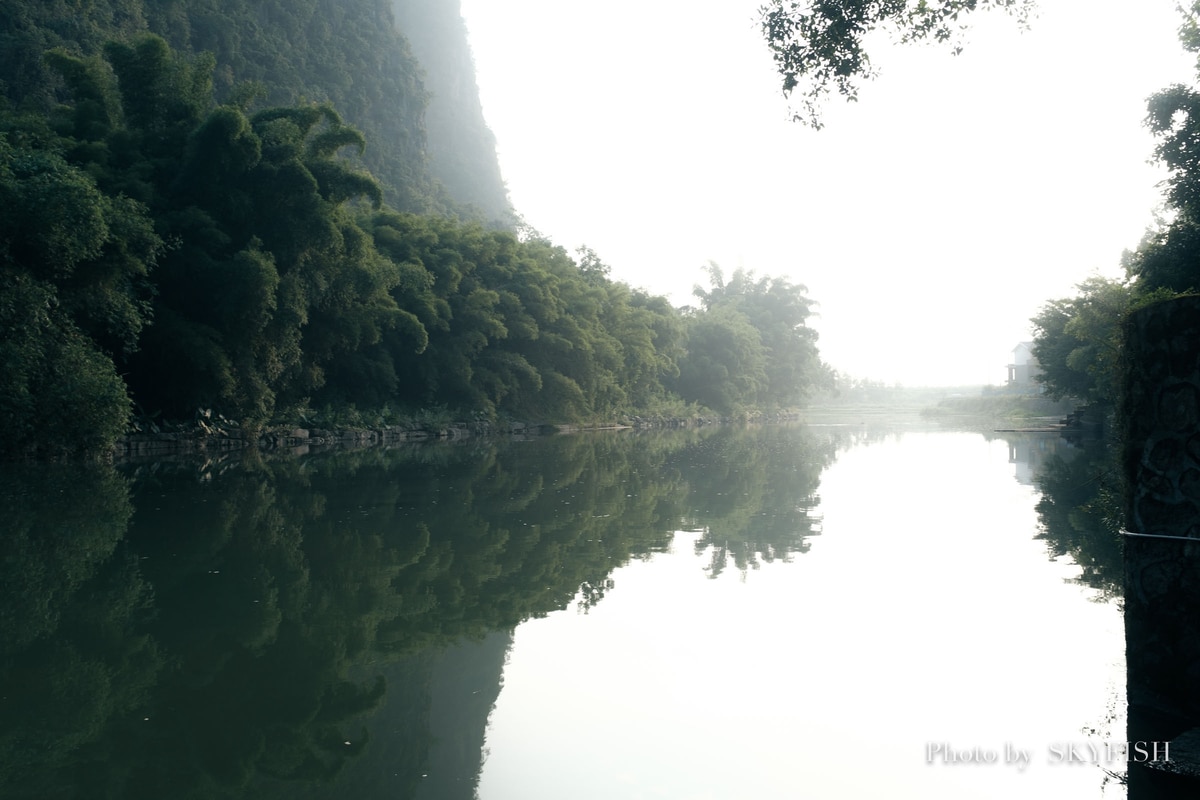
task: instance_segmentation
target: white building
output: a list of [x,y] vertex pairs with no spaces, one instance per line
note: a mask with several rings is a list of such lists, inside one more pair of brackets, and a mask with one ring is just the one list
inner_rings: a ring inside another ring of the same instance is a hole
[[1033,342],[1021,342],[1014,348],[1012,362],[1007,366],[1008,374],[1006,385],[1015,388],[1027,388],[1032,389],[1038,386],[1035,379],[1041,372],[1039,364],[1033,354]]

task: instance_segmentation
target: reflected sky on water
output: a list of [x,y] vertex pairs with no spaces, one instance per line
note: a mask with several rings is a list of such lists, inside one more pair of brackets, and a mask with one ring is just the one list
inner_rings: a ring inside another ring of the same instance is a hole
[[[1050,561],[1037,533],[1036,490],[1016,479],[1008,442],[964,433],[909,433],[845,451],[820,477],[821,536],[794,562],[708,579],[690,545],[696,534],[679,533],[671,553],[619,569],[606,602],[584,616],[568,611],[518,627],[502,690],[490,723],[480,798],[589,797],[1080,797],[1123,796],[1123,788],[1094,765],[1064,763],[1065,745],[1123,740],[1124,642],[1120,608],[1075,581],[1081,571],[1067,560]],[[1016,748],[1028,752],[1028,765],[1018,770]],[[997,763],[979,763],[992,751]]]
[[[24,798],[482,798],[1119,797],[1125,788],[1094,763],[1054,764],[1056,751],[1124,739],[1124,660],[1117,556],[1102,535],[1103,514],[1074,493],[1096,469],[1088,458],[1021,438],[881,426],[869,424],[736,428],[562,436],[530,441],[470,442],[311,455],[83,468],[46,465],[0,472],[0,634],[0,796]],[[1015,759],[1019,748],[1029,764],[971,763],[983,758]]]

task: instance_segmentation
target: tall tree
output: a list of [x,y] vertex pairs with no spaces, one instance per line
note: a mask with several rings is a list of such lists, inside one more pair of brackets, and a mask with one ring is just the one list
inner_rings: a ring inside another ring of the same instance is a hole
[[[1179,292],[1200,290],[1200,93],[1194,88],[1176,83],[1149,98],[1146,125],[1159,140],[1154,154],[1168,170],[1165,194],[1166,203],[1175,212],[1169,220],[1150,232],[1126,265],[1143,292],[1163,288]],[[1200,3],[1195,3],[1180,34],[1186,48],[1200,52]]]
[[[706,313],[737,316],[754,330],[761,349],[761,378],[746,376],[746,386],[754,385],[753,394],[742,401],[755,405],[768,405],[778,407],[793,407],[802,403],[811,390],[828,379],[828,369],[820,361],[816,345],[817,333],[806,324],[813,311],[813,303],[806,295],[806,288],[782,278],[765,276],[757,279],[754,272],[738,269],[726,280],[718,264],[710,263],[707,269],[711,285],[708,291],[698,286],[693,290]],[[758,357],[748,357],[745,366],[757,370]],[[731,320],[727,319],[720,324],[731,332]]]
[[1040,382],[1050,397],[1055,399],[1072,398],[1103,408],[1113,408],[1118,398],[1120,339],[1120,321],[1130,308],[1133,293],[1127,283],[1096,276],[1078,284],[1079,295],[1048,302],[1031,321],[1035,331],[1033,353],[1041,368]]
[[678,376],[672,385],[684,399],[698,403],[722,414],[729,415],[755,407],[767,386],[767,355],[758,332],[741,313],[728,308],[695,315],[686,320],[686,354],[680,359]]

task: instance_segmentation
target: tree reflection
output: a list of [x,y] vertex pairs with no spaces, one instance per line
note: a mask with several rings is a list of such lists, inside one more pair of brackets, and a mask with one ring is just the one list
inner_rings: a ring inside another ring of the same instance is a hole
[[102,753],[109,748],[103,737],[124,720],[135,718],[146,708],[165,661],[160,649],[142,628],[151,613],[152,589],[138,573],[137,560],[122,539],[134,510],[125,480],[109,467],[26,466],[0,468],[0,618],[0,797],[55,797],[87,775],[79,770],[79,753]]
[[819,502],[817,492],[821,471],[832,463],[844,437],[832,428],[818,435],[805,428],[758,428],[741,431],[723,428],[681,457],[681,470],[688,487],[688,509],[682,521],[684,527],[701,533],[694,546],[697,556],[709,552],[710,560],[705,572],[711,577],[718,577],[730,562],[742,573],[777,560],[790,561],[794,554],[807,552],[810,537],[820,533],[820,517],[814,512]]
[[[7,797],[321,797],[320,785],[342,786],[346,767],[371,748],[372,715],[387,704],[389,769],[355,773],[356,795],[412,796],[430,764],[431,686],[448,693],[441,653],[458,641],[492,641],[493,687],[498,687],[504,646],[484,637],[573,604],[585,613],[614,589],[614,568],[668,550],[675,530],[702,529],[698,552],[714,551],[708,574],[719,575],[729,561],[743,571],[802,552],[820,525],[814,512],[819,475],[846,438],[794,428],[576,435],[530,442],[476,443],[338,452],[310,458],[143,466],[125,469],[49,467],[4,475],[0,645],[0,795]],[[470,717],[482,726],[488,715],[471,704]]]
[[1112,441],[1092,438],[1069,443],[1059,438],[1057,448],[1034,466],[1033,481],[1042,493],[1036,507],[1039,519],[1039,539],[1044,540],[1053,559],[1067,556],[1082,569],[1079,583],[1101,591],[1103,599],[1123,596],[1124,570],[1121,531],[1122,521],[1119,457]]

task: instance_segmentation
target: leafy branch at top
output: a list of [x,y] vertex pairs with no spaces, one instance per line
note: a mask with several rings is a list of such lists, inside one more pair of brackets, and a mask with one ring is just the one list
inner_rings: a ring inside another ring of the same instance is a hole
[[801,108],[793,113],[793,119],[819,129],[823,126],[821,111],[823,104],[833,91],[851,101],[857,100],[860,83],[876,75],[866,48],[865,39],[876,30],[888,30],[902,43],[929,41],[951,44],[956,55],[962,48],[960,35],[966,29],[965,16],[982,8],[999,8],[1014,16],[1024,26],[1033,8],[1034,0],[807,0],[770,0],[760,10],[761,28],[782,79],[783,93],[790,97],[799,88]]

